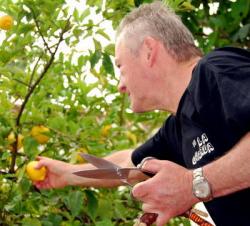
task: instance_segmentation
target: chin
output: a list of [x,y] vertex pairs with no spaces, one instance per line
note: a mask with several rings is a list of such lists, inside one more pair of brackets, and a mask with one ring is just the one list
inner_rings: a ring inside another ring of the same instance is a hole
[[132,103],[131,108],[134,113],[142,113],[147,112],[155,109],[151,109],[144,107],[146,106],[142,106],[133,104]]

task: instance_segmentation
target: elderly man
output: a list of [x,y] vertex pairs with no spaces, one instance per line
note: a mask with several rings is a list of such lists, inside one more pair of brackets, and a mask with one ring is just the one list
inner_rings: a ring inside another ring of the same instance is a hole
[[[215,50],[203,57],[200,50],[194,45],[193,37],[174,12],[159,2],[143,5],[126,16],[118,28],[116,47],[116,64],[121,73],[119,91],[127,93],[130,97],[131,107],[134,112],[144,112],[158,109],[168,111],[172,113],[157,133],[134,151],[119,151],[106,158],[122,166],[138,165],[146,156],[156,157],[145,162],[143,169],[153,172],[155,176],[147,180],[136,184],[133,190],[133,195],[144,203],[142,207],[145,212],[157,213],[158,217],[156,222],[157,226],[162,226],[172,217],[182,214],[196,203],[202,200],[217,226],[244,226],[249,225],[250,177],[250,135],[249,131],[250,119],[250,53],[246,50],[228,47]],[[122,182],[115,180],[97,180],[77,177],[71,172],[91,168],[90,164],[80,165],[74,165],[43,157],[38,157],[39,161],[38,168],[46,165],[48,172],[45,181],[34,183],[39,189],[63,187],[67,185],[74,185],[102,187],[118,186]],[[138,175],[134,175],[131,181],[143,181]]]

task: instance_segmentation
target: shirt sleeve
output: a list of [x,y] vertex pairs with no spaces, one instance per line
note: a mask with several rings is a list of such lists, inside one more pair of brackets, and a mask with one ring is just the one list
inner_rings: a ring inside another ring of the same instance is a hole
[[139,164],[145,157],[150,157],[148,156],[154,157],[158,159],[175,161],[175,162],[179,161],[183,162],[182,154],[180,152],[177,143],[178,145],[177,140],[176,121],[175,116],[169,116],[165,123],[163,125],[155,135],[149,139],[143,144],[136,149],[135,150],[132,154],[132,161],[135,166]]

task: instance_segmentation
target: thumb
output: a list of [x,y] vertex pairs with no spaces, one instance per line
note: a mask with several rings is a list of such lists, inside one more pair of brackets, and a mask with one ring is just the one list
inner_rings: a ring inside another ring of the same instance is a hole
[[152,159],[149,159],[145,161],[144,162],[141,167],[141,169],[142,171],[151,173],[155,174],[159,172],[162,167],[161,164],[162,166],[161,162],[162,164],[162,160],[155,159],[151,158]]
[[35,165],[35,169],[39,169],[43,167],[43,166],[47,167],[47,161],[46,160],[47,158],[39,156],[37,156],[36,159],[38,162],[36,166]]
[[171,218],[172,217],[166,214],[158,214],[158,216],[155,223],[157,226],[164,226]]

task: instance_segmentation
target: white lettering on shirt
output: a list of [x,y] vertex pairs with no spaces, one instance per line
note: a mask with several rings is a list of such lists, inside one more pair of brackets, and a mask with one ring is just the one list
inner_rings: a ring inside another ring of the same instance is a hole
[[214,149],[213,145],[209,142],[207,135],[204,133],[200,136],[202,137],[198,137],[192,141],[192,144],[194,148],[196,148],[198,143],[198,151],[195,152],[193,157],[192,160],[193,165],[196,165],[198,161],[202,159],[205,155],[210,153],[215,150]]

